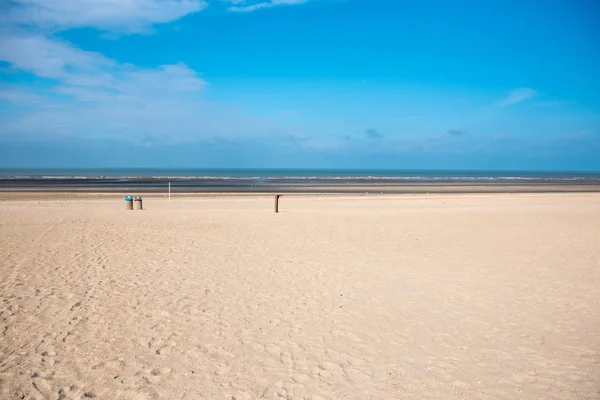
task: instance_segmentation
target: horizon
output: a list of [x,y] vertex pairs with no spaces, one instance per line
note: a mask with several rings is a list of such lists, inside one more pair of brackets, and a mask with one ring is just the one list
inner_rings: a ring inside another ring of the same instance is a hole
[[290,172],[294,173],[307,172],[351,173],[365,174],[370,173],[397,173],[404,175],[411,173],[421,173],[432,176],[440,175],[441,176],[452,173],[461,173],[475,175],[479,175],[487,173],[498,174],[504,177],[509,175],[502,175],[516,173],[528,175],[541,174],[574,175],[578,174],[600,176],[600,171],[587,170],[513,170],[491,169],[401,169],[379,168],[369,169],[335,168],[198,168],[194,167],[186,168],[178,167],[174,168],[156,167],[68,167],[64,168],[42,167],[0,167],[0,176],[9,172],[19,172],[25,175],[32,175],[36,172],[146,172],[173,172],[200,173],[204,172],[227,173],[237,173],[240,177],[245,173],[261,173]]
[[50,4],[42,0],[14,0],[0,5],[0,169],[215,169],[417,171],[600,172],[600,3],[593,0],[512,1],[434,1],[372,2],[360,0],[138,0],[136,9],[119,2],[107,8],[98,0],[59,0]]

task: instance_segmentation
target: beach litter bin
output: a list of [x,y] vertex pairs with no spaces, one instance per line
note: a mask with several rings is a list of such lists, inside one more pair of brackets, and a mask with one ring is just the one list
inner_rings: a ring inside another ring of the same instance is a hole
[[133,198],[130,196],[126,196],[125,199],[126,204],[125,209],[128,210],[133,210]]
[[142,198],[140,197],[135,197],[134,204],[135,202],[135,210],[141,210],[143,209],[142,204]]

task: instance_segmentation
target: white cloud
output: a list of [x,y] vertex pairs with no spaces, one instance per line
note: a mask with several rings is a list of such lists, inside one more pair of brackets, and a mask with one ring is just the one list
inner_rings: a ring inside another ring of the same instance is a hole
[[[143,68],[115,60],[96,52],[86,51],[52,35],[53,31],[88,26],[115,33],[131,33],[142,32],[155,24],[170,22],[206,7],[206,2],[198,0],[12,0],[0,15],[0,61],[6,62],[5,72],[26,72],[37,78],[37,84],[0,85],[0,102],[7,104],[0,119],[0,137],[61,138],[79,138],[92,137],[125,140],[144,145],[171,141],[184,142],[213,137],[239,137],[241,132],[250,137],[257,137],[284,132],[278,126],[241,115],[232,106],[207,102],[203,99],[204,79],[184,62]],[[285,4],[280,0],[274,0],[272,5]]]
[[521,102],[531,99],[537,96],[539,94],[535,90],[528,88],[517,88],[519,89],[512,90],[508,96],[504,99],[499,102],[500,106],[504,107]]
[[111,91],[115,93],[148,92],[157,91],[162,93],[175,91],[182,92],[201,90],[205,82],[192,70],[184,64],[166,65],[151,69],[140,69],[128,64],[122,64],[97,53],[85,51],[74,47],[65,42],[34,34],[2,34],[0,38],[0,60],[8,62],[13,68],[31,73],[41,77],[58,81],[62,89],[74,93],[83,88],[95,88],[102,91]]
[[12,24],[31,25],[44,28],[63,29],[88,26],[106,30],[133,32],[143,31],[151,25],[172,22],[185,16],[202,10],[208,6],[204,0],[13,0],[5,18],[7,22]]
[[[116,137],[125,133],[133,134],[169,132],[177,123],[172,119],[188,120],[189,130],[198,125],[198,118],[210,119],[205,113],[212,108],[206,107],[200,96],[206,83],[196,72],[183,63],[158,66],[154,68],[141,68],[114,60],[97,53],[81,50],[65,42],[37,34],[17,33],[0,35],[0,59],[10,64],[12,69],[28,72],[38,77],[47,79],[49,83],[36,88],[31,87],[29,92],[8,86],[0,87],[0,100],[7,102],[18,112],[0,121],[0,129],[4,135],[86,135],[98,133]],[[189,113],[190,117],[185,117],[184,112]]]
[[7,101],[10,105],[9,112],[0,118],[0,139],[9,137],[65,139],[74,138],[101,138],[138,143],[147,142],[144,138],[151,136],[157,144],[175,142],[180,143],[195,142],[213,137],[236,138],[242,133],[246,136],[257,137],[273,134],[276,130],[273,126],[249,117],[241,116],[234,107],[224,104],[207,102],[202,95],[203,82],[193,71],[183,64],[168,65],[150,69],[144,69],[118,64],[106,72],[108,85],[70,85],[62,82],[33,94],[8,88],[0,88],[0,101]]
[[16,85],[0,84],[0,101],[2,101],[14,104],[26,104],[30,105],[38,101],[43,99],[43,97],[25,90],[20,87]]
[[51,39],[39,34],[15,33],[3,32],[0,36],[0,60],[8,62],[13,68],[29,72],[41,77],[56,79],[75,79],[82,74],[101,76],[101,71],[114,66],[115,62],[97,53],[83,51],[72,46],[67,43]]
[[224,0],[236,5],[228,8],[229,11],[238,12],[248,12],[253,11],[264,8],[268,8],[281,5],[290,5],[301,4],[307,2],[307,0],[276,0],[264,1],[256,3],[250,4],[245,4],[248,2],[244,0]]

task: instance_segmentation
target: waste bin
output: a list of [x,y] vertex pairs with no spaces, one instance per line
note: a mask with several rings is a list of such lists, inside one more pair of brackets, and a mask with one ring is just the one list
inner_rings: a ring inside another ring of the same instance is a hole
[[142,198],[140,197],[135,197],[134,204],[135,202],[135,210],[141,210],[143,209],[142,204]]
[[128,210],[133,210],[133,198],[130,196],[126,196],[125,199],[126,205],[125,209]]

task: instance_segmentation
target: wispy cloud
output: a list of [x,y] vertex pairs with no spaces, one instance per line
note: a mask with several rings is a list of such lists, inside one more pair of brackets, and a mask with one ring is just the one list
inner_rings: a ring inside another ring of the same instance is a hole
[[79,81],[86,75],[88,80],[94,75],[96,80],[104,78],[101,73],[104,69],[113,67],[115,62],[97,53],[83,51],[74,47],[67,43],[38,34],[16,33],[5,33],[0,36],[0,59],[10,64],[12,68],[32,73],[41,77],[55,79],[63,79],[73,81]]
[[0,84],[0,101],[7,102],[13,104],[23,104],[30,105],[38,101],[43,99],[43,97],[25,90],[19,86],[15,85]]
[[[200,133],[193,130],[200,126],[208,127],[211,118],[207,113],[223,113],[204,104],[201,94],[206,83],[196,72],[183,63],[163,65],[152,68],[142,68],[122,63],[99,54],[78,49],[65,42],[35,34],[20,34],[0,37],[0,59],[10,64],[12,68],[30,73],[47,81],[42,90],[38,88],[32,93],[17,90],[13,87],[6,87],[0,93],[0,100],[8,102],[14,107],[23,106],[22,112],[12,114],[0,123],[0,130],[3,135],[51,136],[100,134],[117,137],[126,133],[132,137],[138,134],[166,135],[171,131],[170,124],[175,125],[185,120],[194,129],[187,129],[187,136]],[[182,118],[183,111],[196,117]],[[205,118],[201,125],[197,122],[199,118]]]
[[13,0],[6,16],[6,20],[11,24],[30,25],[54,29],[65,29],[88,26],[108,30],[131,32],[143,31],[153,24],[159,24],[174,21],[186,15],[200,11],[207,7],[207,3],[202,0],[60,0]]
[[129,64],[122,64],[97,53],[85,51],[72,46],[67,43],[40,35],[17,34],[15,35],[1,35],[0,40],[0,59],[10,64],[13,68],[28,72],[41,77],[58,81],[58,88],[64,92],[76,93],[84,89],[88,91],[93,90],[103,93],[111,93],[116,95],[126,93],[139,93],[142,88],[146,91],[193,91],[200,90],[205,82],[193,71],[184,64],[165,65],[150,69],[141,69]]
[[229,2],[234,5],[228,8],[228,10],[234,12],[248,12],[257,10],[267,8],[283,5],[292,5],[306,3],[308,0],[272,0],[268,1],[252,2],[245,0],[223,0]]
[[[171,21],[201,9],[207,5],[199,0],[57,0],[52,2],[43,0],[16,0],[8,4],[8,17],[0,19],[0,61],[7,63],[2,72],[24,72],[36,77],[43,84],[24,88],[6,85],[0,86],[0,101],[9,106],[0,121],[0,137],[79,137],[116,138],[147,146],[162,141],[195,141],[211,136],[227,137],[238,134],[242,130],[250,136],[276,131],[272,125],[239,115],[232,106],[214,104],[203,100],[203,89],[206,83],[199,73],[182,62],[150,67],[140,67],[113,59],[96,52],[86,51],[51,34],[57,30],[88,26],[111,32],[139,33],[155,24]],[[177,131],[177,139],[171,133]]]
[[534,89],[528,88],[519,88],[511,91],[508,96],[499,102],[498,104],[503,107],[509,106],[518,103],[531,99],[537,96],[538,94]]

